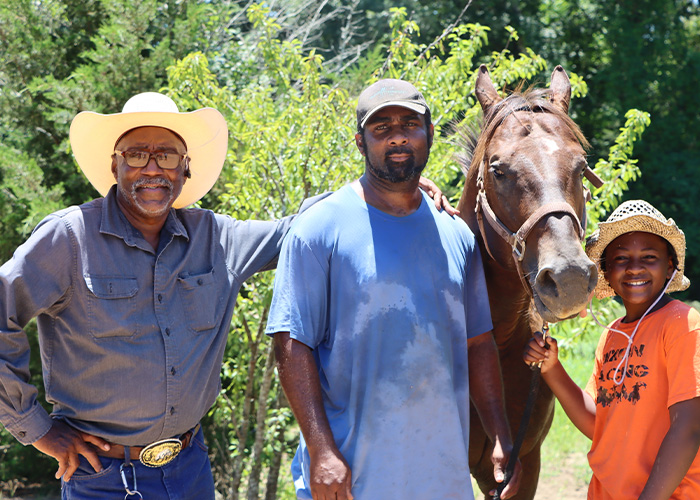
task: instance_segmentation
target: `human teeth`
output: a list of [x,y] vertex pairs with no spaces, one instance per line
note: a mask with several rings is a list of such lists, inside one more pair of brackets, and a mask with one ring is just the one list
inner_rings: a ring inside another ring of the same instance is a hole
[[647,281],[631,281],[633,282],[628,282],[629,285],[634,286],[642,285],[647,283]]

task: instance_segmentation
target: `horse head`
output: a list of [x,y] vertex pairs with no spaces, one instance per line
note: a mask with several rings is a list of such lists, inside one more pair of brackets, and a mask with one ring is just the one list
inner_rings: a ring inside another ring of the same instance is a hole
[[[597,280],[596,266],[585,255],[582,246],[586,222],[585,205],[588,192],[581,181],[585,175],[592,180],[595,176],[587,165],[585,149],[588,145],[579,128],[568,115],[571,90],[569,78],[559,65],[552,74],[550,88],[517,91],[505,98],[500,97],[485,66],[481,66],[476,81],[475,92],[484,114],[481,132],[472,144],[465,188],[459,204],[463,216],[479,240],[487,273],[511,281],[515,273],[519,274],[523,290],[523,304],[532,298],[536,311],[545,322],[556,322],[575,315],[584,308]],[[494,302],[493,285],[488,283],[493,309],[498,309],[498,297]],[[500,287],[518,287],[516,283],[501,283]]]

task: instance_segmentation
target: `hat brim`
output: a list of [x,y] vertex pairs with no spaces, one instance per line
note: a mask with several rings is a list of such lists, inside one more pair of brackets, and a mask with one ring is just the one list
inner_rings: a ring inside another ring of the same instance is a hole
[[598,229],[586,241],[586,252],[589,258],[598,266],[598,282],[594,292],[595,296],[600,299],[612,296],[616,294],[605,278],[601,265],[601,258],[608,245],[618,237],[629,232],[647,232],[661,237],[668,241],[674,249],[678,260],[678,272],[668,287],[667,292],[682,291],[689,287],[690,281],[684,274],[685,248],[685,236],[672,219],[664,223],[652,217],[640,214],[611,222],[601,222]]
[[381,104],[377,106],[367,113],[360,123],[360,127],[364,127],[368,120],[376,113],[380,110],[389,107],[394,106],[406,108],[416,112],[423,115],[427,112],[427,107],[421,104],[417,103],[402,101],[389,101]]
[[182,113],[164,112],[135,112],[111,114],[103,114],[87,111],[79,113],[74,119],[70,128],[70,142],[75,159],[86,177],[99,193],[104,196],[116,181],[110,167],[116,141],[126,132],[134,128],[150,126],[166,128],[176,133],[185,141],[190,162],[191,178],[187,179],[180,194],[173,204],[173,208],[182,208],[194,203],[203,197],[213,186],[219,176],[226,157],[228,144],[228,129],[224,116],[215,108],[203,108],[195,111]]

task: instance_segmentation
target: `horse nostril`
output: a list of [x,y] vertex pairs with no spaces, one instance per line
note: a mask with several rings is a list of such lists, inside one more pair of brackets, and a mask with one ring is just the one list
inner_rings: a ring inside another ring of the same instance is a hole
[[598,279],[598,272],[596,264],[591,263],[589,266],[589,276],[588,293],[591,294],[597,285]]
[[549,268],[542,268],[538,273],[536,279],[536,286],[540,295],[544,295],[551,298],[556,299],[559,295],[557,282],[554,278],[552,270]]
[[537,273],[533,286],[542,300],[550,307],[558,306],[564,308],[584,305],[587,298],[594,289],[597,283],[597,271],[596,266],[589,262],[580,262],[580,266],[574,266],[570,264],[566,267],[561,268],[557,266],[543,266]]

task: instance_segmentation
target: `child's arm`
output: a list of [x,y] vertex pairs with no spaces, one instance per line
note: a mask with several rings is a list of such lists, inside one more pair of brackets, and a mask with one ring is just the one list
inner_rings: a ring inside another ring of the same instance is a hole
[[669,408],[671,422],[670,427],[659,449],[649,478],[638,500],[645,500],[660,499],[667,500],[678,486],[685,475],[697,454],[700,446],[700,397],[676,403]]
[[594,429],[596,412],[595,403],[589,394],[580,388],[570,377],[558,359],[558,346],[556,340],[552,338],[548,339],[549,348],[545,349],[545,344],[541,334],[537,332],[526,348],[523,358],[528,365],[542,361],[541,372],[543,378],[559,401],[562,407],[571,421],[583,434],[592,439]]

